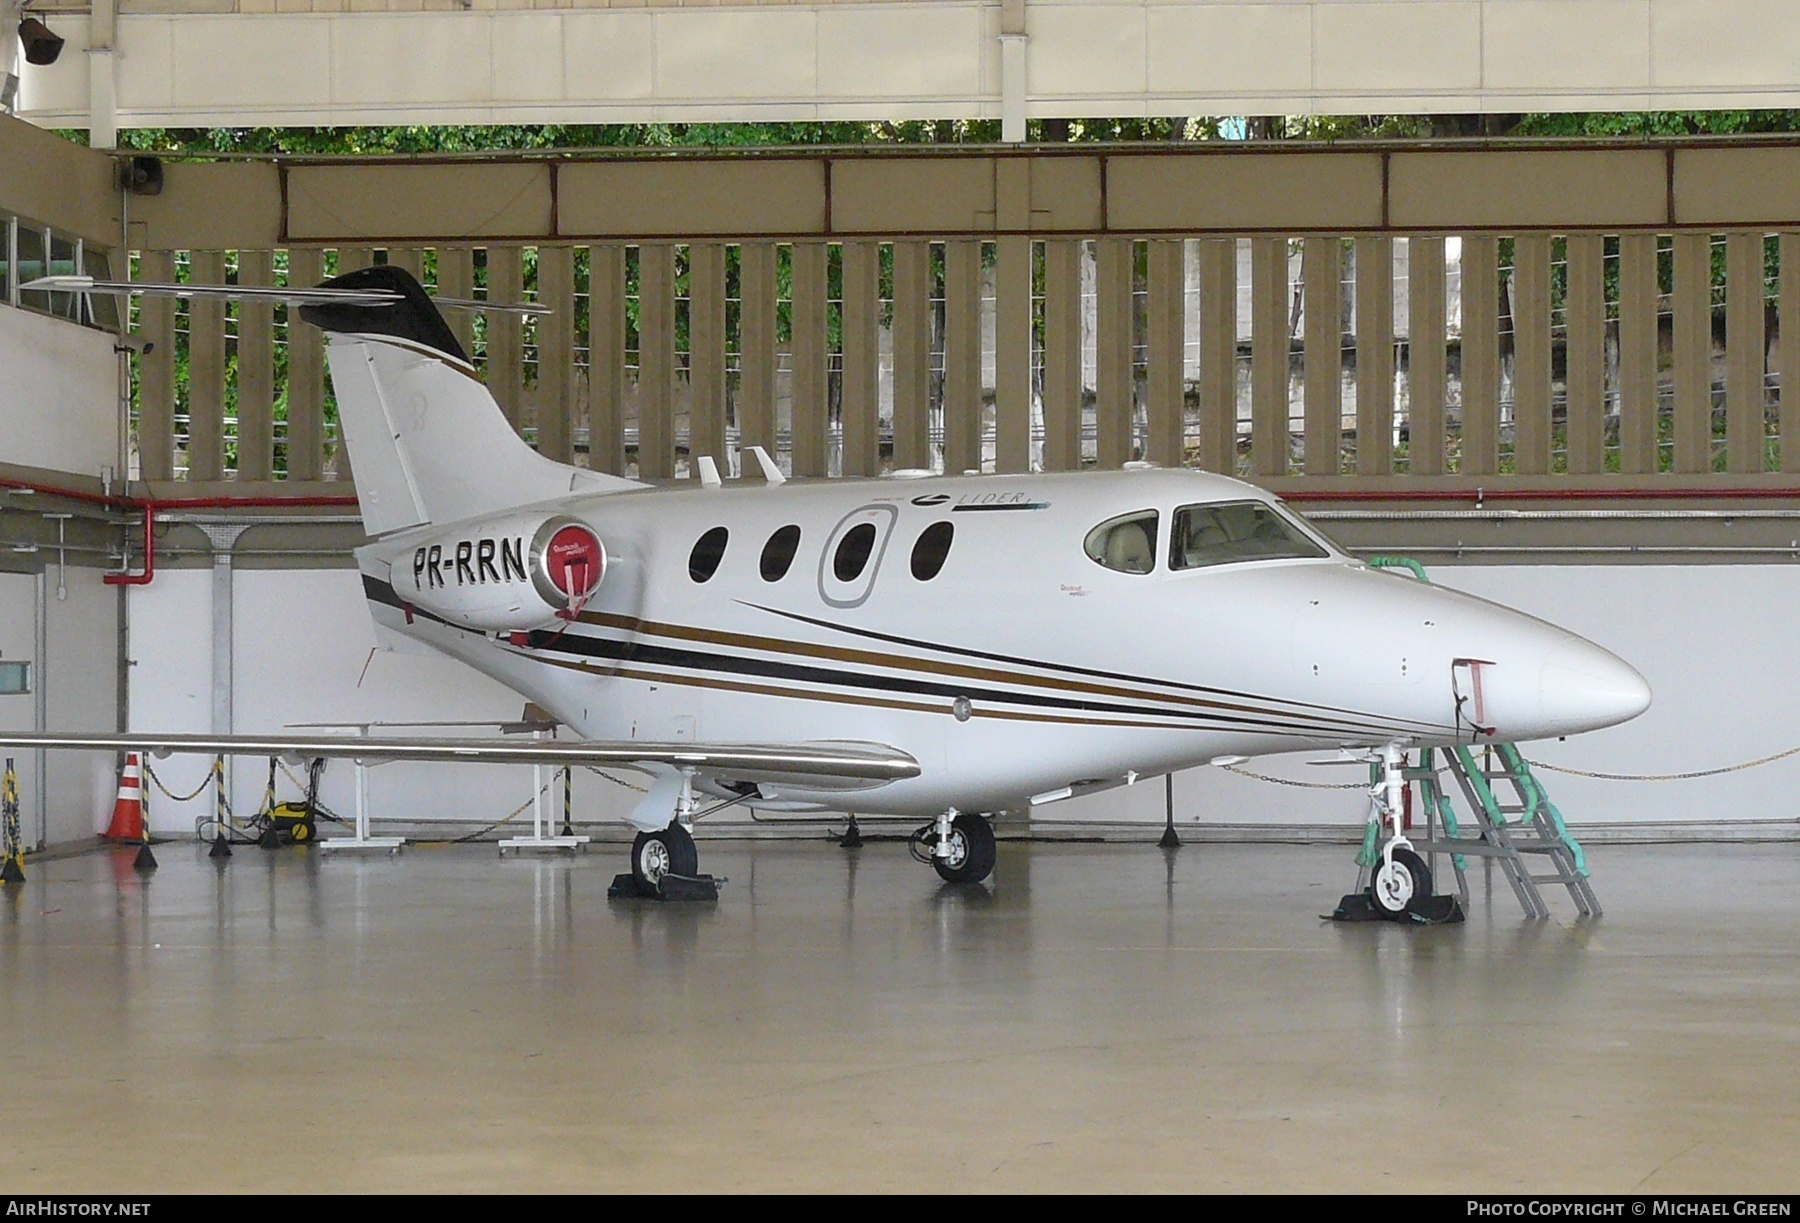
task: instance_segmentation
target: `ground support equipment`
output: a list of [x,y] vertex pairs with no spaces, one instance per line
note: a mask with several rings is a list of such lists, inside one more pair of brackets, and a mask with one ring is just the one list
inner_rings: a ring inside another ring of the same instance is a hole
[[[1528,918],[1549,918],[1552,913],[1539,884],[1565,886],[1580,917],[1599,917],[1603,910],[1592,888],[1582,847],[1569,832],[1560,813],[1514,743],[1477,748],[1461,745],[1441,751],[1422,750],[1418,765],[1403,771],[1408,785],[1416,785],[1425,820],[1425,837],[1411,840],[1412,847],[1427,856],[1433,878],[1437,876],[1439,856],[1447,856],[1457,879],[1457,899],[1468,904],[1467,858],[1482,857],[1497,863]],[[1383,845],[1380,826],[1372,820],[1358,856],[1358,893],[1344,899],[1351,909],[1366,887]],[[1468,806],[1471,828],[1465,829],[1443,778],[1448,774]],[[1534,863],[1548,864],[1548,869],[1534,874]]]
[[716,902],[719,896],[718,885],[726,881],[705,874],[693,876],[665,874],[650,888],[639,882],[632,872],[624,872],[615,877],[607,892],[608,898],[612,900],[644,899],[671,902]]
[[377,837],[370,835],[367,766],[361,759],[354,761],[356,792],[354,834],[349,837],[335,837],[323,839],[318,843],[321,850],[378,850],[396,854],[405,844],[404,838],[387,836]]
[[[590,836],[573,834],[569,826],[569,770],[562,770],[564,782],[564,831],[561,835],[554,833],[554,823],[547,811],[547,792],[548,786],[545,765],[534,765],[533,822],[532,833],[528,836],[509,837],[498,841],[499,852],[503,857],[507,850],[582,850],[591,840]],[[539,739],[544,735],[535,731],[532,738]]]

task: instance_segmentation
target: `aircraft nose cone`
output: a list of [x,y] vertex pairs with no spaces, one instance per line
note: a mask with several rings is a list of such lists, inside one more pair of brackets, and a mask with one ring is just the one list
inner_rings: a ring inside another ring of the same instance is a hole
[[1651,688],[1642,675],[1618,657],[1593,643],[1578,640],[1565,643],[1550,652],[1541,669],[1539,687],[1541,715],[1562,734],[1593,730],[1625,722],[1643,713],[1651,705]]

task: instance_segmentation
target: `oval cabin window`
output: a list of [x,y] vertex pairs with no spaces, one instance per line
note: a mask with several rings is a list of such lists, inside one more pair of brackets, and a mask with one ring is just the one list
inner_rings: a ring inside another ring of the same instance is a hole
[[861,575],[868,563],[877,535],[876,526],[865,522],[852,527],[840,540],[833,559],[833,571],[839,582],[851,582]]
[[953,541],[954,527],[950,521],[940,521],[929,526],[921,533],[914,546],[911,557],[911,571],[914,578],[920,581],[928,581],[936,577],[944,566]]
[[787,525],[775,531],[766,542],[761,554],[759,567],[761,578],[767,582],[777,582],[786,575],[796,554],[801,537],[801,529],[796,525]]
[[705,532],[696,543],[690,555],[688,568],[692,581],[703,584],[715,575],[725,553],[728,539],[728,529],[720,525]]

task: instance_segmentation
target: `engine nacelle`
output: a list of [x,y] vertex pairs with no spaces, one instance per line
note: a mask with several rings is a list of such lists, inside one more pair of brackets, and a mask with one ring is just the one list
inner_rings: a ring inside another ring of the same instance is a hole
[[520,631],[545,628],[572,617],[597,589],[608,563],[601,539],[589,526],[567,515],[517,514],[466,525],[429,537],[414,547],[409,568],[403,558],[394,565],[394,589],[403,601],[458,626],[493,632]]

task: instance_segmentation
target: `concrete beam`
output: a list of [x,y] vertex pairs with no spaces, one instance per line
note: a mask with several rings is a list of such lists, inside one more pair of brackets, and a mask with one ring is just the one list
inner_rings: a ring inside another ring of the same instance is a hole
[[1025,117],[1793,108],[1800,97],[1800,10],[1783,0],[1312,0],[1302,4],[1255,0],[915,0],[899,3],[811,2],[695,8],[670,0],[561,0],[556,8],[521,0],[485,0],[476,8],[426,12],[420,0],[369,0],[302,7],[376,11],[273,12],[270,0],[124,0],[113,35],[116,57],[84,54],[105,32],[76,19],[54,23],[71,45],[56,65],[26,73],[21,101],[31,118],[48,126],[86,126],[91,100],[90,65],[116,69],[115,109],[120,126],[299,125],[1007,118],[1010,140]]

